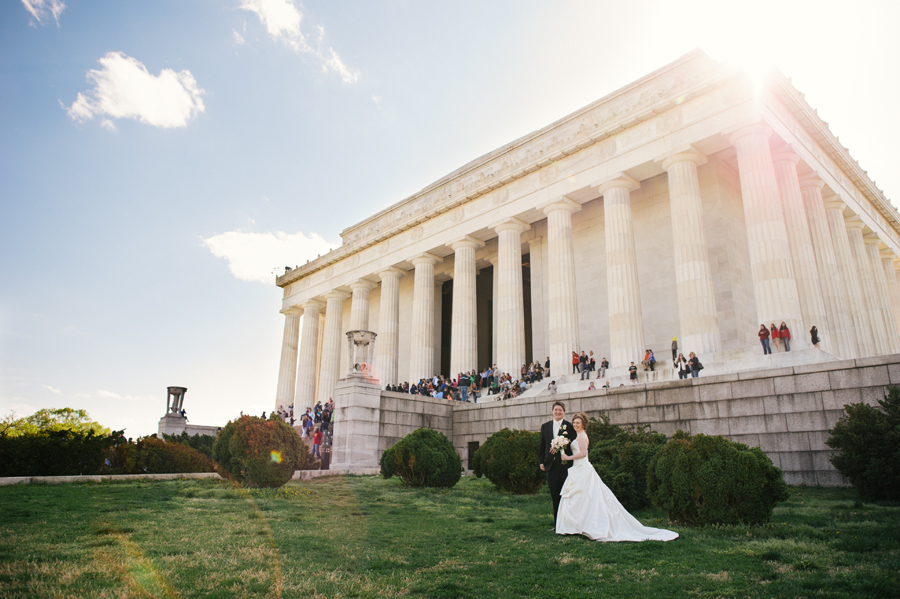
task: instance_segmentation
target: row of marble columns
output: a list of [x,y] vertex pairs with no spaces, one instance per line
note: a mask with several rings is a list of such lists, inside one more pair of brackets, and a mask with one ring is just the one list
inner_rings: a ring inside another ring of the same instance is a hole
[[[809,348],[809,328],[818,326],[822,348],[844,359],[900,352],[900,297],[893,253],[881,249],[877,234],[867,232],[861,218],[844,216],[846,205],[837,198],[822,198],[823,181],[814,175],[798,178],[799,156],[788,149],[772,154],[768,145],[772,130],[762,123],[735,130],[728,139],[736,149],[758,323],[787,323],[793,333],[792,347]],[[697,168],[707,157],[689,145],[657,158],[668,177],[681,347],[701,355],[719,351],[722,347]],[[313,299],[286,313],[278,402],[282,406],[294,402],[303,406],[330,399],[339,374],[343,301],[352,296],[350,330],[368,329],[369,293],[376,284],[364,279],[351,284],[352,295],[337,290],[325,295],[325,304]],[[631,199],[641,183],[624,173],[618,173],[592,184],[604,199],[605,235],[611,364],[622,367],[640,359],[645,348]],[[428,252],[410,259],[415,269],[408,372],[398,372],[399,280],[406,272],[393,266],[378,273],[382,285],[376,361],[383,385],[435,375],[435,266],[443,259]],[[572,351],[580,351],[572,214],[582,209],[579,203],[563,196],[540,207],[547,218],[547,309],[550,363],[568,367]],[[498,254],[489,259],[494,267],[494,361],[501,371],[515,373],[525,361],[525,333],[521,251],[523,234],[531,225],[514,217],[492,225],[498,237]],[[450,366],[452,375],[477,368],[476,252],[485,242],[466,236],[448,244],[455,252]],[[326,310],[318,385],[315,380],[320,310]],[[305,315],[298,353],[299,314]]]

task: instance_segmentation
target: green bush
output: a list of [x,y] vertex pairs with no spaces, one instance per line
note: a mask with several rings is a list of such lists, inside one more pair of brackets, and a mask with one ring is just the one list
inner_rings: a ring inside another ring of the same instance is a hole
[[19,476],[43,476],[90,475],[98,473],[105,460],[106,453],[118,443],[123,442],[122,431],[116,431],[111,434],[96,434],[92,431],[85,432],[65,430],[44,430],[11,436],[0,434],[0,476],[6,477]]
[[900,387],[890,386],[884,400],[878,400],[882,410],[862,403],[845,405],[846,415],[839,419],[826,442],[828,446],[841,452],[831,457],[832,464],[849,480],[864,501],[900,501]]
[[170,443],[174,442],[192,448],[212,459],[212,452],[216,437],[212,435],[190,435],[184,430],[180,435],[162,434],[163,440]]
[[680,431],[652,458],[648,473],[648,492],[654,504],[663,508],[670,519],[687,525],[727,524],[762,524],[768,521],[776,504],[788,498],[788,488],[782,477],[782,473],[758,447],[751,448],[744,444],[730,441],[721,436],[691,435]]
[[462,463],[451,442],[443,433],[427,428],[421,428],[412,432],[382,454],[380,462],[382,477],[389,478],[396,474],[405,484],[416,487],[452,487],[461,479]]
[[473,461],[473,471],[477,477],[486,476],[490,482],[499,488],[515,494],[534,494],[539,491],[545,480],[545,474],[540,469],[538,456],[540,440],[539,433],[523,430],[512,430],[505,428],[490,436],[476,452]]
[[174,442],[166,442],[154,437],[147,437],[138,441],[137,446],[140,462],[141,471],[150,474],[214,472],[216,467],[207,456],[187,446]]
[[290,480],[297,469],[318,469],[319,462],[313,459],[297,433],[274,413],[268,420],[251,416],[243,416],[235,421],[229,422],[219,434],[213,447],[213,455],[220,468],[227,474],[245,485],[260,487],[280,487]]
[[610,424],[608,416],[602,414],[600,419],[591,419],[586,431],[589,438],[589,460],[601,478],[627,510],[632,511],[649,507],[651,503],[647,491],[647,472],[653,457],[666,443],[665,435],[651,431],[649,425],[627,429]]

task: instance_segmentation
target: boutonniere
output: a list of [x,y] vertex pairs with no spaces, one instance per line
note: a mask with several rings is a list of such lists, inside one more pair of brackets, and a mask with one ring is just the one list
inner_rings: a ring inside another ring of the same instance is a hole
[[562,431],[566,430],[566,425],[564,424],[562,424],[560,428],[561,432]]

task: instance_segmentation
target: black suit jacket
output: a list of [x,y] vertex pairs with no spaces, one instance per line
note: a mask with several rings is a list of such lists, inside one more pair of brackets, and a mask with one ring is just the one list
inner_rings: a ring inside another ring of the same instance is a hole
[[[569,466],[560,459],[559,453],[553,454],[550,453],[552,438],[553,440],[553,422],[552,420],[542,425],[540,435],[539,456],[540,464],[544,464],[546,472],[555,466]],[[571,423],[563,418],[560,428],[560,434],[570,438],[570,444],[565,447],[563,451],[568,455],[572,455],[571,441],[578,437]]]

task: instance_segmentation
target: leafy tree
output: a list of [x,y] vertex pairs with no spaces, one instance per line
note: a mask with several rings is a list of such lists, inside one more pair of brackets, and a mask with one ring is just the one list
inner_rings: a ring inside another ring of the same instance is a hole
[[109,435],[111,430],[91,420],[86,410],[67,408],[58,409],[42,409],[29,416],[22,418],[15,418],[14,412],[6,416],[0,422],[0,433],[10,437],[15,437],[27,434],[34,434],[44,431],[57,431],[68,430],[85,434],[92,433],[97,436]]
[[900,388],[889,385],[887,396],[879,402],[881,409],[862,403],[845,405],[846,415],[839,419],[826,442],[828,446],[841,452],[831,457],[832,464],[852,483],[864,501],[900,501]]

